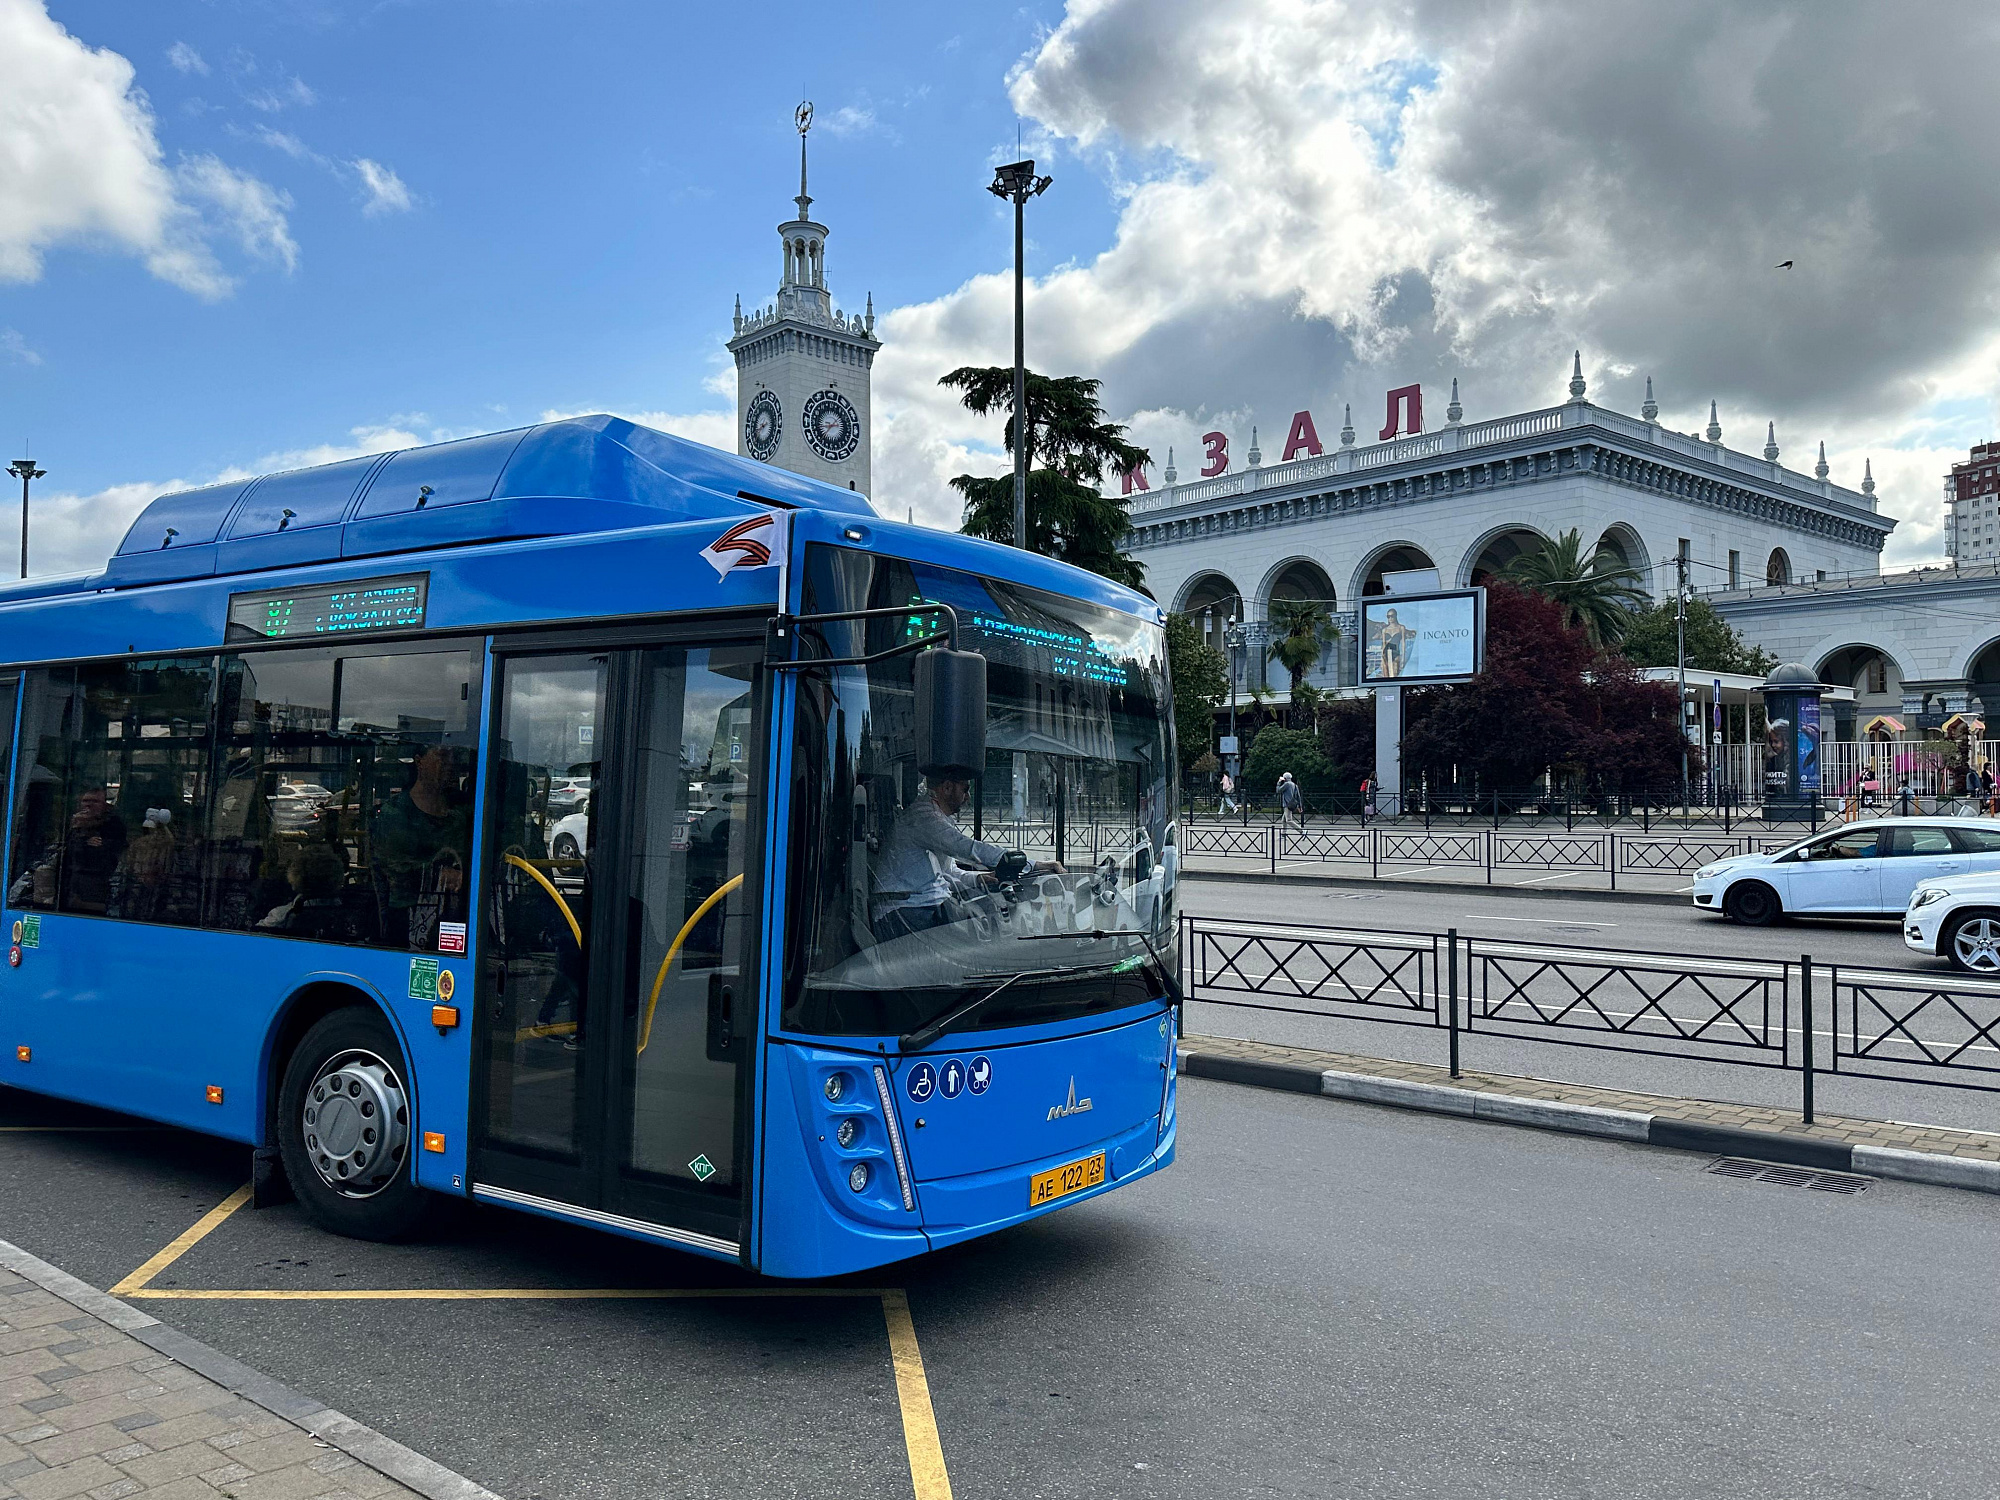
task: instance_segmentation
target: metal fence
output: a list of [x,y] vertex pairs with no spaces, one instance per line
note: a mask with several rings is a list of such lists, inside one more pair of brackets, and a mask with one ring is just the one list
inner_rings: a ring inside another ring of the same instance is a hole
[[1480,1036],[1798,1073],[1802,1117],[1813,1121],[1815,1079],[1824,1074],[2000,1093],[2000,982],[1815,963],[1808,953],[1795,960],[1736,959],[1680,953],[1636,952],[1425,933],[1181,917],[1181,975],[1188,1001],[1321,1019],[1423,1027],[1445,1033],[1451,1074],[1459,1077],[1462,1046]]
[[1804,830],[1693,838],[1612,833],[1534,834],[1486,830],[1428,831],[1397,826],[1297,828],[1282,824],[1188,823],[1181,824],[1177,835],[1185,869],[1198,874],[1195,856],[1258,862],[1273,874],[1282,863],[1319,862],[1367,865],[1372,876],[1386,867],[1480,870],[1490,885],[1496,871],[1531,870],[1547,873],[1598,873],[1607,875],[1614,890],[1621,874],[1691,875],[1703,866],[1726,857],[1779,850],[1806,836]]

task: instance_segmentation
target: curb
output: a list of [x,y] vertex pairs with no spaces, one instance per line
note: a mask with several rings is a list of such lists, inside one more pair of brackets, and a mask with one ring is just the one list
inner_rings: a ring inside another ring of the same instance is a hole
[[367,1466],[431,1500],[503,1500],[490,1490],[310,1397],[297,1392],[245,1364],[165,1324],[134,1307],[87,1284],[5,1240],[0,1240],[0,1264],[81,1311],[115,1328],[254,1405],[297,1426]]
[[1541,1100],[1294,1064],[1248,1060],[1179,1049],[1181,1074],[1265,1088],[1631,1142],[1684,1151],[1720,1154],[1989,1193],[2000,1193],[2000,1161],[1845,1143],[1784,1132],[1766,1132],[1705,1125],[1676,1118],[1566,1102]]
[[1307,885],[1375,889],[1386,886],[1429,893],[1526,898],[1555,896],[1563,898],[1619,903],[1682,906],[1699,911],[1685,895],[1667,892],[1622,891],[1547,886],[1489,885],[1484,883],[1402,879],[1391,875],[1373,877],[1302,874],[1272,874],[1267,871],[1241,871],[1193,869],[1183,866],[1179,877],[1186,882],[1207,880],[1254,884]]

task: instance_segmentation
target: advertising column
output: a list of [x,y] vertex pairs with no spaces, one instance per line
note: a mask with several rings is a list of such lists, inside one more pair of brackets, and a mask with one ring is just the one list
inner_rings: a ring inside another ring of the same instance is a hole
[[1800,664],[1786,664],[1772,672],[1763,686],[1766,722],[1763,757],[1763,796],[1767,818],[1807,820],[1815,815],[1821,792],[1821,739],[1820,710],[1823,687],[1810,669]]
[[1401,813],[1405,801],[1401,757],[1403,687],[1467,681],[1478,672],[1483,662],[1484,590],[1479,588],[1446,592],[1388,593],[1362,601],[1359,683],[1376,691],[1376,792],[1378,808],[1385,814]]

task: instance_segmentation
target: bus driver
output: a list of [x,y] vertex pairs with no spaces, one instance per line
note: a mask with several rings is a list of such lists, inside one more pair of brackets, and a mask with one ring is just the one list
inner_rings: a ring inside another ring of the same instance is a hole
[[[1002,883],[994,873],[1010,851],[971,837],[952,820],[970,798],[970,779],[961,767],[927,768],[926,791],[899,815],[874,862],[871,924],[879,942],[947,924],[962,917],[956,903]],[[1064,873],[1062,865],[1052,861],[1023,863],[1023,867],[1037,874]],[[960,870],[957,861],[982,866],[980,870]]]

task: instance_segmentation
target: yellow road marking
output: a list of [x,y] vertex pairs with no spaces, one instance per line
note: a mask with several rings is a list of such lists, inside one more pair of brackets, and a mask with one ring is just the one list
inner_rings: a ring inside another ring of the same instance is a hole
[[926,1376],[906,1293],[899,1288],[880,1293],[891,1350],[915,1500],[951,1500],[952,1491],[943,1456]]
[[732,1287],[661,1289],[598,1288],[303,1289],[148,1289],[148,1284],[250,1200],[251,1187],[246,1183],[110,1290],[113,1295],[131,1299],[231,1301],[604,1300],[797,1299],[880,1299],[889,1341],[915,1500],[952,1500],[952,1492],[906,1291],[847,1287]]
[[163,1249],[110,1289],[113,1296],[128,1296],[138,1292],[150,1281],[192,1248],[247,1202],[251,1195],[251,1186],[246,1183]]

